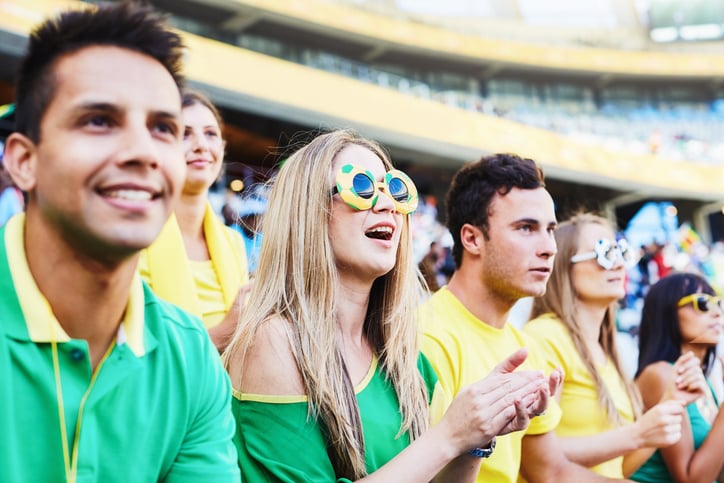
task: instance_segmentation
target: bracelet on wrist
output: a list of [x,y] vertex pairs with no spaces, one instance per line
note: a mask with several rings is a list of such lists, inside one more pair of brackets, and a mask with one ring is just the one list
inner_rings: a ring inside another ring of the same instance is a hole
[[497,438],[493,437],[488,446],[484,448],[477,447],[472,449],[468,451],[468,454],[475,457],[483,458],[487,458],[492,455],[495,448],[496,443],[496,439]]

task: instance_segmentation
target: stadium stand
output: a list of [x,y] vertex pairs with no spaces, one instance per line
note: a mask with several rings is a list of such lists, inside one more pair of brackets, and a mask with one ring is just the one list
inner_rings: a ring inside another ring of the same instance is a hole
[[[426,192],[440,197],[453,170],[484,153],[509,150],[541,161],[561,212],[582,207],[604,210],[616,217],[622,227],[647,200],[673,200],[683,221],[690,221],[707,241],[724,237],[724,223],[718,222],[724,175],[724,146],[719,134],[724,126],[724,56],[708,43],[706,49],[663,49],[641,38],[642,25],[629,14],[623,26],[593,28],[585,41],[580,24],[593,17],[620,18],[609,11],[577,11],[575,35],[555,34],[563,29],[522,22],[535,3],[520,1],[515,12],[499,1],[475,2],[487,17],[481,21],[412,12],[405,1],[241,0],[210,2],[200,0],[156,0],[151,3],[171,13],[174,24],[183,31],[188,44],[187,73],[191,82],[209,92],[229,122],[229,179],[242,178],[246,187],[266,178],[274,167],[276,147],[287,144],[298,130],[351,127],[386,144],[398,164],[409,170]],[[38,18],[62,6],[81,3],[67,0],[7,1],[0,5],[0,104],[11,101],[12,70],[25,42],[28,29]],[[548,17],[555,16],[557,1],[548,3]],[[634,0],[611,0],[618,8]],[[533,44],[536,33],[544,40]]]

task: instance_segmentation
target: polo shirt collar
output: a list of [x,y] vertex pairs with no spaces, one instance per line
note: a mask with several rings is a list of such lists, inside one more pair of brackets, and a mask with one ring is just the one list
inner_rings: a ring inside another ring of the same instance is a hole
[[[24,246],[25,214],[20,214],[8,221],[5,231],[5,242],[9,267],[18,300],[23,313],[29,337],[34,342],[39,343],[55,341],[60,342],[67,342],[71,339],[62,327],[53,313],[50,304],[40,291],[30,271]],[[136,273],[132,281],[129,299],[123,320],[119,327],[116,342],[119,346],[125,343],[138,358],[145,354],[144,339],[144,297],[143,288],[140,276]]]

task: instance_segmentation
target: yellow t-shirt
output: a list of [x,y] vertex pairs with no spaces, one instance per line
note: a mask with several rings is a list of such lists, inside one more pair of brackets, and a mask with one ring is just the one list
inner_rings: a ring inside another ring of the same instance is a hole
[[[524,335],[507,322],[502,329],[493,328],[477,318],[444,286],[433,295],[418,311],[424,330],[423,351],[437,373],[442,391],[446,393],[446,398],[450,400],[464,387],[487,376],[494,367],[519,348],[530,345]],[[520,468],[522,438],[526,434],[542,434],[554,430],[560,418],[560,407],[552,400],[545,414],[534,418],[526,431],[521,431],[498,437],[496,447],[492,456],[483,462],[476,482],[512,483],[516,481]],[[544,369],[544,364],[533,351],[529,351],[529,357],[522,366],[523,369]],[[430,409],[433,424],[441,419],[443,412]]]
[[[523,329],[540,348],[539,353],[545,358],[548,369],[560,367],[564,370],[564,379],[561,391],[560,404],[562,412],[561,420],[556,430],[556,434],[561,437],[574,436],[584,436],[601,433],[613,429],[604,409],[599,405],[593,380],[576,349],[568,331],[562,322],[552,314],[546,314],[527,323]],[[597,366],[600,375],[611,396],[624,424],[631,424],[634,420],[634,411],[623,382],[612,361],[608,360],[606,364]],[[623,457],[619,457],[590,468],[594,472],[613,478],[623,478]]]
[[196,291],[203,315],[203,322],[206,328],[211,328],[221,323],[226,314],[227,310],[224,300],[220,282],[211,260],[203,261],[198,261],[190,260],[189,265],[194,281]]

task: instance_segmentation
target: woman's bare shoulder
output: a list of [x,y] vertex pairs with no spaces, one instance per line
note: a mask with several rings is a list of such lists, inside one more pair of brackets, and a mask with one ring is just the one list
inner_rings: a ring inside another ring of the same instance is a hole
[[664,381],[669,379],[674,372],[674,366],[670,363],[666,361],[657,361],[645,367],[638,376],[637,380],[642,380],[654,382],[655,381]]
[[[257,329],[244,361],[236,360],[229,361],[231,380],[237,390],[246,394],[271,395],[305,395],[302,378],[295,360],[288,333],[289,329],[289,322],[278,316],[271,316]],[[240,387],[236,385],[241,380]]]
[[644,405],[648,408],[659,402],[665,393],[675,372],[673,365],[665,361],[658,361],[645,367],[637,377],[635,382],[638,387],[644,401]]

